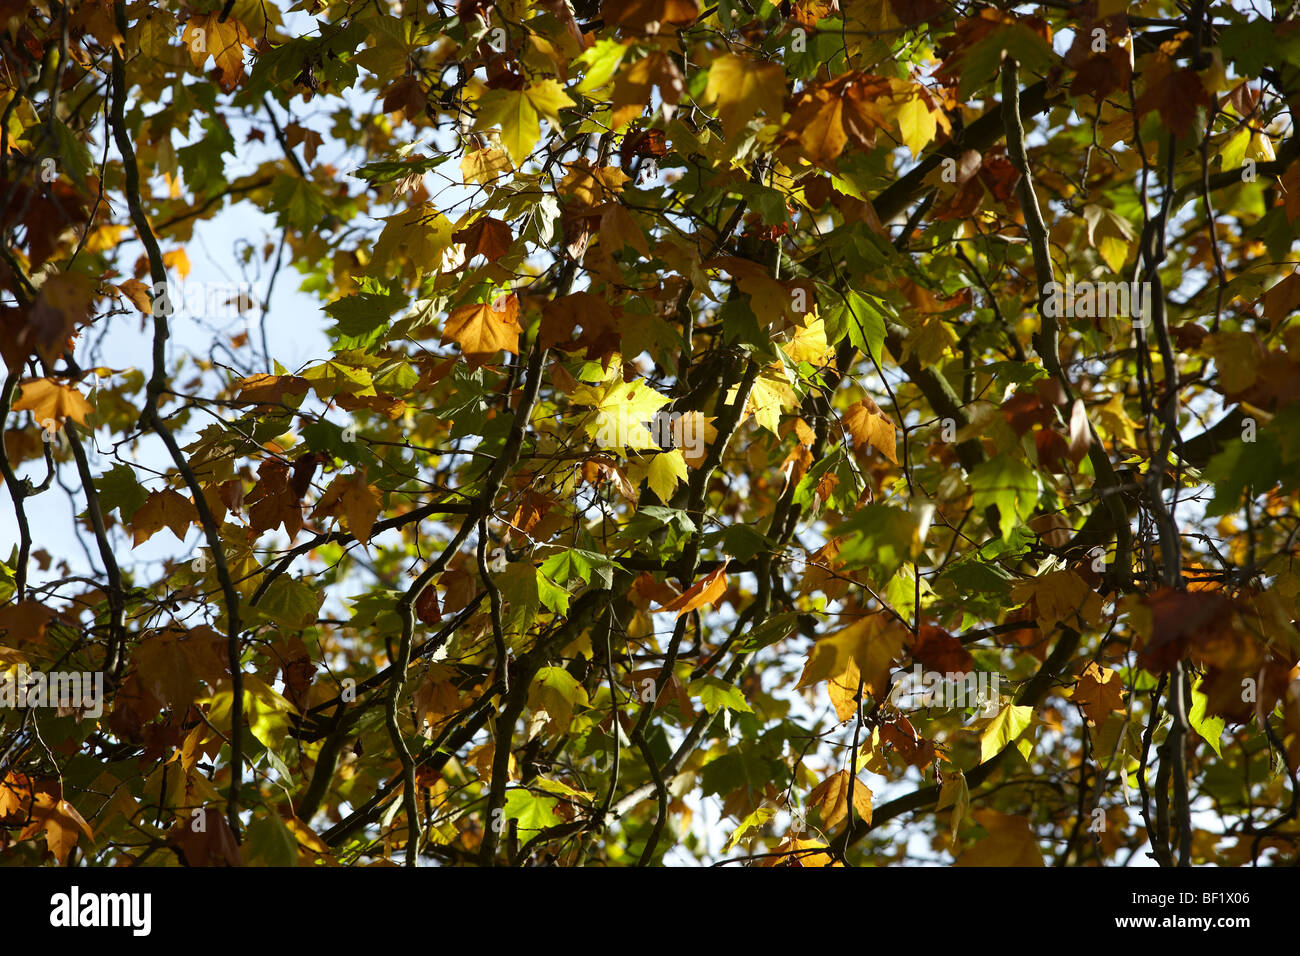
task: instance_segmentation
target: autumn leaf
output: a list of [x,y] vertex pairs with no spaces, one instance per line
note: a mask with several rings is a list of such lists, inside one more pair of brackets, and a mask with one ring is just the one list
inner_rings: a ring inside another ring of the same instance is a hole
[[81,814],[66,800],[45,788],[37,788],[30,809],[30,822],[18,835],[19,840],[30,839],[43,831],[48,849],[60,865],[66,863],[75,845],[83,835],[88,843],[94,840],[93,831]]
[[866,693],[878,698],[889,690],[889,672],[894,662],[901,654],[907,631],[892,620],[885,620],[883,614],[872,614],[864,617],[837,632],[814,643],[797,686],[804,687],[826,680],[837,678],[846,673],[852,663],[856,664],[862,677]]
[[1003,814],[991,809],[980,809],[973,811],[974,818],[987,834],[957,858],[955,866],[995,867],[1040,867],[1044,865],[1040,849],[1031,829],[1028,817]]
[[513,241],[513,236],[508,225],[500,220],[489,216],[477,220],[468,227],[452,234],[452,240],[465,244],[467,258],[482,254],[488,261],[495,262],[508,252]]
[[1007,703],[990,721],[980,734],[980,764],[984,763],[991,759],[1008,745],[1021,737],[1031,724],[1035,708]]
[[725,593],[727,586],[726,567],[729,562],[725,561],[720,566],[700,579],[674,600],[657,609],[660,612],[676,612],[677,617],[712,604]]
[[486,130],[496,128],[501,129],[501,140],[515,165],[522,164],[540,138],[539,121],[543,119],[554,125],[559,124],[559,110],[575,105],[555,79],[546,79],[519,90],[494,89],[487,92],[479,99],[475,129]]
[[715,59],[710,67],[704,97],[706,104],[715,104],[727,138],[733,137],[756,116],[762,115],[779,120],[786,91],[785,71],[779,63],[764,63],[755,59],[732,54],[727,54]]
[[896,430],[891,420],[884,414],[869,396],[849,407],[843,418],[844,424],[859,447],[870,445],[876,448],[894,464],[897,464],[896,443]]
[[243,47],[255,48],[255,41],[243,23],[237,17],[227,16],[223,23],[221,14],[216,12],[207,14],[192,14],[182,34],[182,41],[188,48],[193,65],[197,68],[202,68],[208,57],[212,56],[221,75],[221,87],[228,92],[233,90],[244,76]]
[[362,544],[369,543],[371,531],[381,509],[382,497],[378,489],[368,482],[365,468],[350,476],[338,475],[325,490],[313,511],[311,517],[333,516]]
[[518,355],[519,337],[523,331],[517,319],[519,310],[518,297],[513,294],[500,294],[490,302],[469,303],[454,310],[447,318],[442,335],[442,342],[456,341],[472,366],[481,365],[489,361],[501,350]]
[[1101,666],[1091,660],[1084,669],[1071,693],[1071,697],[1084,711],[1090,725],[1096,726],[1103,722],[1111,712],[1123,710],[1123,700],[1124,684],[1118,672]]
[[46,429],[51,422],[59,428],[69,418],[84,426],[86,416],[95,410],[74,386],[62,384],[51,378],[30,379],[21,384],[21,393],[12,406],[13,411],[31,411],[37,424]]
[[190,526],[198,520],[197,512],[191,500],[175,491],[165,489],[150,493],[143,504],[135,512],[131,521],[133,547],[138,547],[164,527],[168,528],[179,541],[184,541]]
[[873,793],[861,780],[852,780],[849,772],[843,770],[829,776],[808,794],[808,806],[819,809],[823,825],[827,831],[833,830],[838,823],[848,817],[850,782],[852,786],[853,809],[864,824],[870,826],[873,809]]

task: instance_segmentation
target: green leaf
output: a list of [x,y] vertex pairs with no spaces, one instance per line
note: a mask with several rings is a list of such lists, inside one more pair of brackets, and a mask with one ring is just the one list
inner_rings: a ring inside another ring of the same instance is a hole
[[277,221],[280,226],[288,226],[306,233],[317,229],[326,213],[326,206],[318,189],[309,181],[297,176],[283,175],[277,177],[272,186],[272,199],[270,208],[277,213]]
[[977,511],[982,511],[991,505],[998,509],[1002,540],[1009,538],[1014,528],[1028,519],[1036,507],[1038,498],[1038,479],[1032,468],[1026,463],[1005,454],[1000,454],[982,463],[972,470],[969,477],[974,494],[972,500]]
[[546,667],[539,669],[529,690],[529,706],[535,710],[545,710],[562,730],[567,728],[572,719],[575,706],[589,706],[588,693],[567,670],[559,667]]
[[328,331],[335,338],[338,349],[370,349],[385,338],[391,316],[409,301],[409,297],[403,293],[387,295],[361,293],[347,296],[325,306],[324,311],[336,320],[336,325]]
[[281,575],[266,591],[255,609],[267,618],[288,629],[301,629],[315,624],[324,595],[322,591],[299,580]]
[[252,860],[266,866],[283,867],[292,867],[298,864],[298,845],[294,836],[274,812],[254,819],[248,826],[245,832],[245,843]]
[[524,788],[510,788],[507,792],[503,807],[503,816],[507,819],[516,821],[519,831],[539,831],[559,824],[564,821],[554,811],[560,799],[554,797],[537,795]]
[[720,679],[706,676],[692,681],[687,688],[688,694],[699,699],[707,712],[712,714],[723,708],[738,712],[749,713],[753,712],[738,687]]
[[600,587],[607,588],[612,585],[613,561],[601,554],[576,548],[561,551],[544,560],[540,566],[543,573],[557,584],[564,584],[576,575],[586,584],[591,584],[593,574],[597,577]]
[[1218,756],[1222,757],[1221,741],[1226,722],[1222,717],[1207,715],[1208,696],[1201,690],[1201,681],[1199,677],[1192,685],[1191,691],[1192,703],[1187,715],[1189,724],[1211,747]]
[[984,729],[980,738],[981,755],[980,764],[986,762],[998,753],[1008,744],[1020,737],[1031,724],[1033,715],[1033,707],[1008,704],[996,715]]
[[109,513],[116,507],[123,522],[128,524],[136,512],[147,501],[148,493],[144,487],[140,485],[133,469],[126,465],[119,463],[102,475],[94,484],[99,495],[102,512]]

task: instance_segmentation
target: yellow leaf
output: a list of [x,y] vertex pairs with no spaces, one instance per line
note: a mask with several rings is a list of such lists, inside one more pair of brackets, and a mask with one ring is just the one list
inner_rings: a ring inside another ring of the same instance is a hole
[[936,810],[942,810],[952,806],[952,813],[950,817],[951,846],[956,847],[959,827],[968,814],[970,801],[968,785],[963,773],[959,770],[949,774],[943,774],[943,781]]
[[516,166],[522,164],[540,138],[539,121],[544,117],[551,125],[558,126],[558,109],[575,105],[555,79],[548,79],[519,90],[494,89],[489,91],[479,98],[475,129],[482,130],[500,127],[502,142]]
[[799,327],[789,342],[782,346],[783,350],[795,363],[806,362],[814,366],[822,366],[834,355],[834,349],[827,343],[823,319],[814,317],[807,325]]
[[[808,805],[820,809],[823,826],[829,831],[848,816],[849,794],[851,777],[848,771],[842,770],[828,777],[809,794]],[[870,824],[873,810],[873,792],[860,781],[853,781],[853,807],[865,824]]]
[[985,809],[974,811],[973,815],[978,823],[987,831],[987,836],[961,855],[953,865],[960,866],[993,867],[1040,867],[1044,865],[1040,850],[1029,825],[1029,817],[1004,815],[995,811]]
[[1096,204],[1086,204],[1083,210],[1083,216],[1087,226],[1087,235],[1089,243],[1096,249],[1112,272],[1119,273],[1128,257],[1130,249],[1136,236],[1134,229],[1126,220],[1107,209]]
[[452,246],[453,223],[427,203],[411,207],[407,211],[384,219],[385,225],[373,249],[372,269],[386,270],[392,262],[406,262],[416,267],[419,273],[436,272],[443,268],[445,255]]
[[182,279],[187,278],[191,270],[191,265],[187,254],[182,247],[163,254],[162,261],[166,268],[174,268]]
[[781,65],[732,54],[726,54],[713,61],[710,67],[704,96],[706,104],[715,104],[726,135],[729,139],[746,126],[756,115],[761,114],[780,121],[786,92],[785,71]]
[[504,149],[492,145],[481,149],[468,151],[460,163],[460,168],[465,183],[490,184],[511,171],[512,167]]
[[1033,714],[1033,707],[1008,704],[996,715],[984,729],[980,737],[981,752],[980,763],[986,762],[1002,750],[1007,745],[1021,736],[1031,723]]
[[900,655],[908,632],[892,619],[886,619],[882,613],[875,613],[862,618],[834,634],[819,640],[813,645],[797,687],[804,687],[845,674],[853,662],[857,664],[863,679],[865,692],[877,698],[889,690],[888,675],[893,661]]
[[912,153],[914,157],[918,157],[924,148],[935,136],[938,126],[935,115],[922,95],[917,95],[905,100],[898,109],[896,117],[902,140]]
[[839,721],[843,722],[852,718],[858,707],[857,697],[860,672],[856,660],[850,659],[845,672],[828,680],[827,691]]
[[1100,620],[1103,601],[1074,570],[1063,569],[1018,582],[1012,589],[1012,599],[1019,604],[1033,601],[1037,612],[1036,618],[1043,633],[1049,633],[1062,621],[1094,625]]
[[50,422],[60,427],[69,417],[81,425],[86,425],[85,417],[94,410],[75,387],[61,384],[50,378],[40,378],[22,383],[20,396],[12,407],[13,411],[31,411],[38,425],[48,429]]
[[652,491],[664,502],[669,501],[679,482],[688,479],[687,466],[681,450],[674,449],[653,456],[647,471],[647,480]]
[[[755,382],[750,394],[747,409],[754,416],[757,423],[779,437],[780,418],[783,410],[797,405],[797,399],[790,385],[784,366],[777,363],[765,369]],[[734,401],[736,390],[734,387],[728,397],[728,402]]]

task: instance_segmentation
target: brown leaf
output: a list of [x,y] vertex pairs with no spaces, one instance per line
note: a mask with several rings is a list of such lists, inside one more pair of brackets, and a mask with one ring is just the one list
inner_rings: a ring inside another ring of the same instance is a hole
[[452,241],[465,244],[466,261],[476,255],[482,255],[489,261],[495,262],[508,252],[514,240],[510,227],[503,221],[490,217],[482,217],[466,228],[452,234]]
[[927,669],[947,674],[962,674],[971,672],[974,668],[973,659],[960,640],[941,628],[923,623],[919,629],[916,642],[911,651],[912,658],[924,665]]

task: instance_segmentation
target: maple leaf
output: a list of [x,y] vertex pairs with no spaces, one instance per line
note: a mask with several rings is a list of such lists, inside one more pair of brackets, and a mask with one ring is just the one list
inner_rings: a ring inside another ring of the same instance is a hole
[[694,0],[602,0],[600,10],[604,22],[634,33],[655,34],[693,23],[699,15],[699,7]]
[[876,448],[894,464],[898,463],[896,451],[896,431],[892,421],[879,408],[869,396],[851,406],[843,416],[844,424],[859,447],[870,445]]
[[1034,707],[1007,703],[992,719],[980,734],[980,763],[985,763],[1003,750],[1006,746],[1020,738],[1032,723]]
[[959,640],[940,628],[924,623],[919,629],[917,639],[911,650],[912,659],[920,662],[929,669],[939,673],[956,674],[970,673],[974,668],[974,660]]
[[150,493],[143,504],[135,511],[131,521],[133,547],[138,547],[164,527],[168,528],[178,540],[184,541],[190,525],[198,521],[198,515],[192,501],[175,491],[165,489]]
[[727,138],[733,137],[755,117],[761,115],[780,120],[786,89],[785,71],[781,65],[732,54],[726,54],[715,59],[710,67],[704,95],[705,103],[715,105]]
[[390,262],[406,261],[422,272],[434,272],[442,268],[444,257],[452,245],[452,224],[428,203],[413,206],[406,211],[383,219],[385,225],[374,247],[373,264],[380,270],[386,271]]
[[581,385],[572,393],[571,400],[574,404],[595,408],[595,416],[585,415],[584,425],[587,432],[601,447],[638,450],[657,449],[658,445],[646,425],[670,399],[640,380],[624,381],[619,364],[612,364],[604,381],[596,385]]
[[243,47],[255,48],[256,42],[243,23],[237,17],[227,16],[224,23],[219,12],[191,15],[182,34],[182,42],[188,46],[193,66],[201,69],[210,54],[220,72],[221,87],[227,92],[233,90],[244,76]]
[[1196,71],[1189,67],[1169,72],[1159,79],[1149,84],[1147,90],[1137,99],[1137,109],[1140,116],[1156,110],[1168,128],[1179,137],[1187,137],[1196,118],[1198,108],[1212,108],[1213,100]]
[[[849,794],[851,778],[849,771],[842,770],[829,776],[808,794],[808,806],[817,808],[820,812],[823,826],[829,832],[841,821],[847,819],[849,811]],[[865,825],[870,825],[873,809],[873,792],[860,780],[852,780],[853,808]]]
[[482,255],[489,261],[495,262],[508,252],[513,242],[513,235],[507,223],[492,217],[482,217],[466,228],[452,234],[452,240],[464,244],[467,259],[477,255]]
[[484,364],[501,351],[518,354],[519,338],[523,331],[518,321],[518,297],[513,293],[499,296],[491,302],[469,303],[454,310],[445,321],[441,342],[456,341],[472,367]]
[[19,840],[29,839],[44,831],[47,847],[60,865],[65,863],[79,839],[84,836],[89,844],[94,841],[93,830],[79,812],[67,801],[46,787],[38,787],[30,807],[31,821],[18,835]]
[[84,426],[86,415],[93,412],[93,408],[75,387],[62,384],[51,378],[30,379],[21,384],[21,394],[12,406],[13,411],[31,411],[38,425],[45,427],[51,422],[60,427],[69,417]]
[[1038,844],[1031,830],[1028,817],[1007,815],[988,809],[973,810],[973,817],[988,834],[959,856],[954,865],[959,866],[992,867],[1042,867],[1044,863]]
[[1103,722],[1110,713],[1123,710],[1123,700],[1124,684],[1118,672],[1101,666],[1093,661],[1089,661],[1072,691],[1070,696],[1084,711],[1091,726],[1096,726]]
[[501,131],[501,140],[515,165],[522,164],[540,138],[539,121],[543,119],[558,127],[560,110],[575,105],[555,79],[546,79],[519,90],[496,89],[487,91],[479,100],[475,128],[483,130],[499,127]]
[[339,520],[355,538],[363,544],[369,543],[371,532],[381,508],[382,497],[378,489],[368,482],[365,467],[351,476],[337,475],[321,497],[311,515],[313,519],[323,516],[332,516]]
[[1061,622],[1090,625],[1100,620],[1102,612],[1102,598],[1074,571],[1068,568],[1047,573],[1017,583],[1011,590],[1012,599],[1018,603],[1033,602],[1036,618],[1043,633],[1050,633]]
[[653,456],[647,469],[646,476],[651,489],[661,501],[669,501],[679,482],[688,480],[688,472],[686,462],[681,450],[673,449]]
[[678,618],[685,614],[705,606],[714,604],[724,593],[727,588],[726,568],[729,561],[724,561],[722,565],[707,574],[671,602],[657,609],[659,613],[675,611]]
[[502,148],[489,146],[481,149],[467,151],[460,164],[463,179],[466,183],[491,184],[511,171],[512,167],[508,156]]
[[832,635],[822,638],[813,644],[797,687],[807,687],[820,681],[836,678],[848,671],[851,661],[857,664],[866,692],[877,698],[889,690],[889,672],[894,660],[901,655],[907,631],[891,619],[886,621],[883,614],[873,614],[863,617]]

